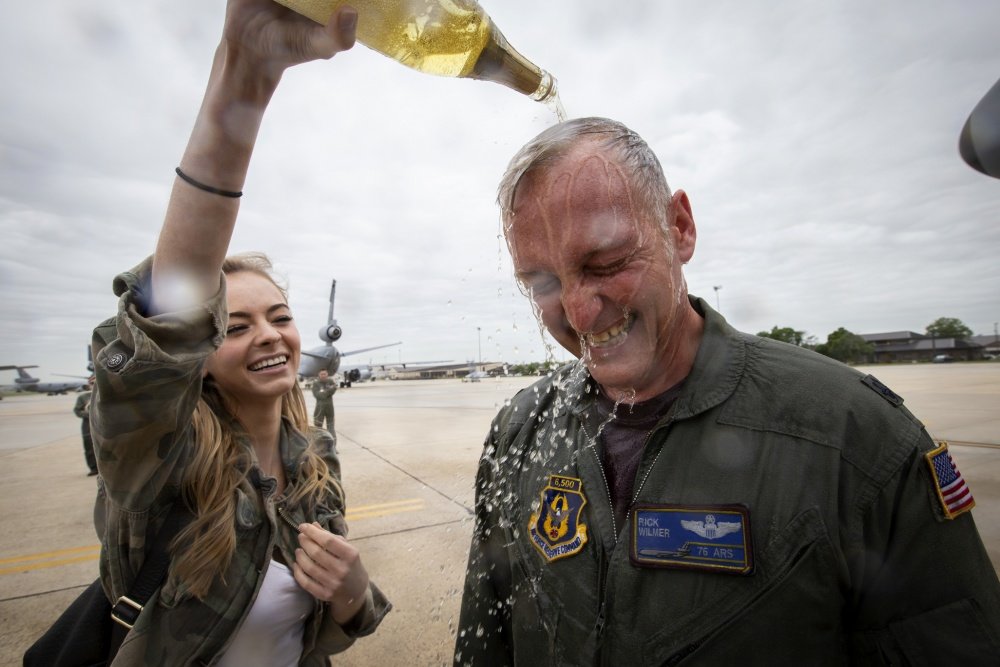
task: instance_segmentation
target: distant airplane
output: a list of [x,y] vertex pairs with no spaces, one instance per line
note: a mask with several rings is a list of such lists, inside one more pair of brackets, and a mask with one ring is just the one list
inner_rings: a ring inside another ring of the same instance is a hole
[[401,345],[402,341],[344,352],[340,352],[333,344],[342,337],[342,330],[334,317],[334,311],[336,280],[332,280],[328,321],[319,331],[319,336],[325,345],[302,351],[299,373],[300,378],[313,378],[324,368],[332,378],[340,371],[342,378],[340,382],[342,387],[350,387],[352,383],[374,378],[375,372],[370,364],[355,365],[341,368],[341,357],[394,346]]
[[70,391],[79,391],[87,385],[88,376],[72,376],[62,375],[68,377],[80,378],[80,380],[65,382],[43,382],[27,373],[25,369],[39,367],[35,365],[6,365],[0,366],[0,370],[16,370],[18,374],[14,385],[8,386],[18,392],[28,391],[53,395],[65,394]]
[[487,372],[476,369],[474,363],[474,362],[469,361],[469,371],[462,379],[463,382],[478,382],[482,379],[490,378],[490,376]]

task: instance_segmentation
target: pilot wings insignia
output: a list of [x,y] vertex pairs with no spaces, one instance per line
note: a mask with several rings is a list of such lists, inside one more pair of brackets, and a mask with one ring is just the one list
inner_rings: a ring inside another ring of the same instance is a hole
[[718,539],[728,534],[738,532],[742,526],[741,522],[717,522],[714,515],[708,514],[704,521],[680,520],[682,527],[704,538],[711,540]]

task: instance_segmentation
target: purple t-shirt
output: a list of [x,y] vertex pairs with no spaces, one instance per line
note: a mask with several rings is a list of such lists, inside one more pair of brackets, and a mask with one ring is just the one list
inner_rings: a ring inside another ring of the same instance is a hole
[[598,392],[597,410],[604,425],[601,431],[600,440],[601,461],[609,487],[616,524],[619,530],[623,527],[627,512],[631,504],[636,475],[642,456],[644,444],[650,432],[665,415],[679,394],[681,387],[680,383],[652,399],[633,404],[621,403],[617,405],[602,391]]

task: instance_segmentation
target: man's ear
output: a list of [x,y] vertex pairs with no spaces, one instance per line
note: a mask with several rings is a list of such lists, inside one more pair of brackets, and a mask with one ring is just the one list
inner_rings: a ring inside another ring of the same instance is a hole
[[684,264],[688,263],[693,256],[696,245],[697,235],[696,227],[688,195],[682,190],[676,190],[671,199],[671,215],[672,219],[670,228],[673,235],[674,246],[677,258]]

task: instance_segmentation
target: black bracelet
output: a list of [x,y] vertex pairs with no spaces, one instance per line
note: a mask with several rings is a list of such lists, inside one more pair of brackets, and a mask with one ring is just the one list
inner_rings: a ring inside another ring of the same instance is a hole
[[192,178],[183,172],[178,165],[175,169],[177,176],[187,183],[194,187],[206,192],[230,198],[239,198],[243,195],[242,191],[233,191],[220,189],[209,185],[204,184]]

